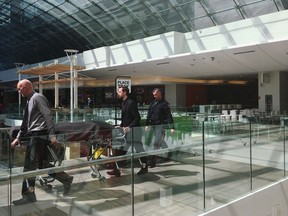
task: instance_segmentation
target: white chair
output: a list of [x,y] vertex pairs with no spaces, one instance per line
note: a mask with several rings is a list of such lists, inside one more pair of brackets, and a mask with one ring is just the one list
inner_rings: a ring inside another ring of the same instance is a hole
[[230,110],[230,114],[232,122],[233,121],[237,121],[237,110]]

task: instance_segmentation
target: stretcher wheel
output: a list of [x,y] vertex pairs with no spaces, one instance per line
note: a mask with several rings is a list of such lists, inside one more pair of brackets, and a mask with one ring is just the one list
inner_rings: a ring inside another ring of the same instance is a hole
[[99,177],[99,181],[102,182],[102,183],[106,181],[106,178],[104,176],[100,176],[102,177]]
[[48,184],[47,185],[46,191],[50,193],[51,193],[53,188],[52,185]]
[[92,178],[95,178],[99,177],[96,173],[92,172],[91,175]]
[[43,187],[45,184],[43,180],[41,178],[39,181],[41,186]]

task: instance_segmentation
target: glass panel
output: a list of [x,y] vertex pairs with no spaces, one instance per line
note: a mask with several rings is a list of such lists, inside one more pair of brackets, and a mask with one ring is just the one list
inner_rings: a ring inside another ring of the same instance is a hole
[[70,15],[78,11],[79,9],[77,8],[73,5],[67,2],[66,2],[63,4],[59,5],[60,10],[61,9],[66,13]]
[[193,3],[199,0],[171,0],[173,1],[177,2],[176,3],[181,5],[182,4],[190,3],[193,2]]
[[103,29],[103,25],[102,27],[98,22],[96,22],[93,20],[87,23],[88,27],[91,27],[89,28],[94,29],[92,30],[96,32],[102,30]]
[[136,17],[137,17],[141,20],[145,17],[150,16],[152,12],[144,5],[142,4],[136,4],[131,6],[130,5],[129,10],[130,10],[134,13]]
[[[167,145],[163,144],[158,148],[159,143],[156,138],[156,126],[147,130],[141,127],[142,135],[142,143],[138,143],[134,140],[124,139],[122,130],[116,129],[112,125],[116,124],[114,117],[120,118],[121,112],[112,108],[100,108],[88,109],[74,113],[73,120],[77,121],[77,127],[71,127],[69,109],[64,108],[59,110],[55,117],[57,137],[65,150],[64,159],[60,164],[51,160],[51,165],[56,167],[22,173],[25,150],[25,142],[15,149],[9,160],[10,141],[7,132],[11,128],[1,129],[0,150],[1,155],[0,176],[3,180],[1,186],[2,191],[0,201],[3,205],[7,205],[7,197],[12,194],[12,201],[21,197],[22,177],[36,176],[36,194],[38,201],[35,205],[41,204],[41,208],[24,208],[26,214],[33,213],[56,211],[60,214],[67,214],[71,212],[80,214],[98,214],[109,215],[116,211],[126,215],[131,215],[133,211],[140,213],[144,211],[149,214],[166,215],[170,212],[183,215],[197,215],[206,209],[211,209],[247,194],[252,191],[269,185],[284,178],[284,159],[284,147],[287,131],[286,124],[287,116],[281,116],[275,113],[260,113],[245,110],[235,111],[228,104],[220,115],[220,105],[212,105],[202,113],[191,112],[191,108],[179,107],[171,107],[176,131],[173,135],[168,128],[163,139]],[[64,188],[62,182],[53,177],[48,178],[47,174],[64,171],[74,177],[70,195],[63,198]],[[152,165],[154,155],[157,155],[157,162],[155,167],[149,167],[146,175],[136,175],[141,169],[140,157],[142,164],[145,157],[149,157],[148,164]],[[5,179],[8,174],[7,165],[11,161],[12,166],[12,193],[8,191],[8,184]],[[140,111],[144,126],[147,113],[147,107],[141,107]],[[106,174],[118,165],[121,173],[114,175]],[[22,118],[22,115],[14,114],[9,117]],[[42,206],[43,203],[57,203],[57,205],[48,205]],[[139,149],[139,145],[144,147],[144,151]],[[65,209],[59,207],[65,205]],[[18,132],[16,127],[13,131]],[[145,208],[148,204],[149,209]]]
[[106,16],[98,17],[99,22],[104,24],[105,25],[104,27],[109,29],[111,30],[115,29],[115,26],[119,26],[119,25],[112,17],[105,15]]
[[[230,114],[225,115],[215,114],[206,114],[204,123],[205,139],[205,203],[207,209],[211,209],[229,202],[249,192],[250,190],[250,166],[249,129],[249,124],[240,122],[236,119],[232,119]],[[224,182],[223,179],[227,179]]]
[[[115,211],[120,212],[126,215],[131,215],[132,210],[131,203],[131,181],[133,173],[131,167],[130,154],[124,155],[118,154],[119,148],[129,144],[125,138],[122,130],[114,129],[114,126],[104,122],[94,121],[95,122],[60,123],[56,125],[57,140],[60,142],[60,146],[56,147],[43,145],[44,155],[48,155],[46,162],[43,163],[44,169],[37,169],[36,171],[22,172],[23,168],[23,161],[27,145],[29,141],[29,137],[27,137],[27,142],[22,142],[21,147],[15,147],[12,174],[12,184],[13,193],[11,193],[13,201],[21,197],[22,179],[36,176],[36,182],[35,193],[38,201],[34,204],[37,208],[21,208],[22,214],[48,214],[52,212],[58,215],[99,215],[111,215]],[[105,173],[117,166],[121,167],[121,173],[114,175]],[[4,197],[0,200],[7,203],[7,194],[1,193]],[[42,139],[42,142],[50,142],[43,137],[34,137],[34,139]],[[17,213],[17,208],[12,208],[13,215]],[[37,150],[37,155],[40,157],[39,144]],[[29,198],[33,197],[31,193],[27,193]],[[120,161],[128,161],[120,165]],[[17,129],[15,129],[13,134],[17,133]],[[5,184],[2,191],[5,191]],[[31,181],[29,186],[33,185]]]
[[238,2],[242,5],[251,4],[261,2],[259,1],[263,2],[266,2],[270,0],[260,0],[260,1],[258,0],[238,0]]
[[192,29],[196,29],[194,30],[199,29],[206,28],[214,26],[213,22],[212,21],[209,17],[202,17],[200,18],[199,18],[192,20],[188,22],[188,23],[195,28]]
[[243,18],[241,16],[236,9],[230,9],[230,10],[226,10],[225,12],[220,13],[216,13],[212,15],[213,20],[215,20],[217,24],[217,25],[221,25],[227,23],[228,23],[228,19],[230,23],[231,22],[237,21]]
[[130,34],[122,27],[121,29],[121,26],[117,28],[114,30],[114,32],[117,37],[117,38],[121,38],[124,39],[130,36]]
[[149,30],[153,29],[160,28],[162,27],[161,22],[156,17],[152,16],[148,17],[147,17],[144,19],[142,21]]
[[181,24],[183,23],[178,23],[178,25],[173,24],[169,25],[167,27],[166,26],[167,32],[172,31],[183,32],[187,32],[187,28],[186,25]]
[[72,0],[70,1],[74,3],[73,4],[77,5],[78,7],[82,9],[87,9],[85,8],[89,7],[93,5],[93,2],[90,0],[80,0],[82,1],[76,0]]
[[132,20],[133,18],[125,9],[124,11],[122,7],[121,10],[114,11],[113,13],[113,17],[116,17],[118,21],[118,22],[123,23],[131,22],[131,18]]
[[[150,126],[145,131],[144,135],[145,151],[149,156],[148,164],[150,165],[147,174],[135,179],[135,197],[137,201],[135,205],[135,211],[139,214],[144,214],[167,215],[171,214],[175,215],[179,214],[184,215],[197,215],[199,209],[203,209],[203,185],[201,156],[197,154],[198,148],[201,150],[201,138],[199,143],[197,137],[192,135],[191,130],[192,122],[191,116],[186,116],[178,117],[174,116],[174,124],[176,131],[173,135],[169,129],[162,131],[168,126],[156,125]],[[147,118],[144,113],[143,119]],[[149,208],[144,208],[144,206],[149,206]]]
[[172,24],[179,23],[181,21],[182,17],[178,14],[174,12],[173,14],[171,11],[172,10],[168,10],[164,11],[159,13],[159,14],[163,20],[167,23]]
[[83,26],[80,25],[77,29],[78,32],[84,35],[86,35],[90,33],[90,31],[87,27]]
[[79,22],[77,20],[70,17],[68,17],[62,20],[62,21],[69,26],[69,27],[74,28],[78,26],[79,26]]
[[81,11],[79,11],[75,13],[74,12],[73,17],[75,17],[75,19],[77,19],[78,23],[80,19],[81,21],[82,22],[87,22],[91,20],[92,18],[88,16],[87,15],[87,14]]
[[275,5],[273,1],[262,1],[250,5],[244,6],[243,6],[241,10],[243,10],[248,16],[249,17],[253,17],[262,15],[270,13],[277,12],[277,7],[276,9]]
[[9,132],[9,128],[0,128],[0,154],[1,170],[4,171],[8,171],[5,169],[9,167],[9,149],[10,151],[9,138],[8,134]]
[[55,17],[59,17],[63,16],[63,11],[59,9],[54,7],[53,9],[49,11],[49,14],[53,15]]
[[25,7],[25,16],[26,14],[27,18],[31,18],[30,19],[34,17],[38,12],[36,11],[38,11],[36,7],[32,5],[30,7],[29,5],[26,9]]
[[0,128],[0,178],[0,183],[1,181],[0,188],[1,193],[0,196],[0,205],[2,206],[6,206],[1,208],[1,215],[9,215],[9,208],[6,208],[8,205],[10,194],[10,188],[11,190],[9,179],[10,171],[9,167],[11,167],[9,161],[10,144],[8,136],[8,129],[2,128]]
[[53,5],[52,5],[46,1],[44,0],[40,0],[36,2],[35,1],[35,6],[44,11],[48,11],[52,9],[53,7]]
[[113,40],[113,36],[106,31],[102,31],[104,30],[100,31],[97,31],[97,32],[102,39],[102,40],[106,42],[111,40],[112,38]]
[[[50,3],[56,6],[60,5],[61,4],[65,3],[65,0],[52,0],[54,1],[49,1]],[[84,2],[84,0],[81,1]]]
[[235,8],[235,2],[230,0],[212,0],[214,1],[208,0],[202,0],[203,5],[205,8],[209,13],[213,13],[223,11],[229,10]]
[[136,34],[141,32],[143,28],[142,27],[138,22],[134,21],[130,22],[132,23],[126,23],[125,25],[127,29],[129,29],[130,32],[134,34]]
[[134,40],[138,39],[142,39],[147,36],[147,33],[140,32],[138,33],[133,33]]
[[92,15],[96,18],[101,15],[101,16],[106,12],[104,11],[100,8],[97,6],[94,7],[90,7],[85,9],[87,11],[91,14],[94,14]]
[[280,134],[281,130],[279,119],[275,119],[275,116],[265,113],[266,114],[255,115],[251,121],[252,123],[252,161],[253,165],[252,169],[253,181],[253,188],[254,190],[265,186],[270,183],[270,184],[283,178],[284,162],[284,143],[282,139]]
[[169,1],[165,0],[149,0],[151,1],[147,1],[148,5],[152,7],[153,9],[153,11],[161,12],[165,10],[170,9],[171,5],[170,6]]
[[207,15],[205,14],[207,14],[203,8],[199,3],[200,2],[191,2],[193,3],[184,4],[180,6],[181,9],[186,15],[189,19],[194,19],[198,17],[202,17]]

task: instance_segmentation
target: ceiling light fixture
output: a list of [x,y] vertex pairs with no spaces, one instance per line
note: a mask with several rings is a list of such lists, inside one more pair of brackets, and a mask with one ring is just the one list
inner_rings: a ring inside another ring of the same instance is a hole
[[251,51],[247,51],[232,53],[235,55],[243,54],[252,53],[256,51],[254,50],[249,50]]
[[228,83],[226,84],[240,85],[246,85],[248,81],[242,80],[231,80],[226,82]]
[[160,63],[155,64],[158,65],[170,64],[170,62],[164,62]]

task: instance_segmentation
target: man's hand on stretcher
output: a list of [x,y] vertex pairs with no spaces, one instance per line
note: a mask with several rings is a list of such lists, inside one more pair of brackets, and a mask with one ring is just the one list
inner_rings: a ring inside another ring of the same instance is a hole
[[[51,137],[51,145],[56,148],[59,147],[59,143],[60,144],[57,139],[56,137]],[[11,144],[11,148],[14,149],[18,144],[19,146],[21,142],[20,142],[19,138],[15,138]]]
[[[122,127],[124,133],[127,134],[129,131],[130,133],[130,127]],[[119,126],[115,126],[115,128],[122,128]]]
[[51,139],[51,145],[56,147],[60,144],[59,143],[56,137],[51,137],[50,141]]
[[18,145],[20,145],[20,140],[17,138],[15,138],[11,144],[11,148],[13,149]]
[[[146,126],[145,129],[146,132],[149,132],[151,128],[151,126]],[[173,128],[170,129],[171,134],[174,134],[175,133],[175,129]]]

